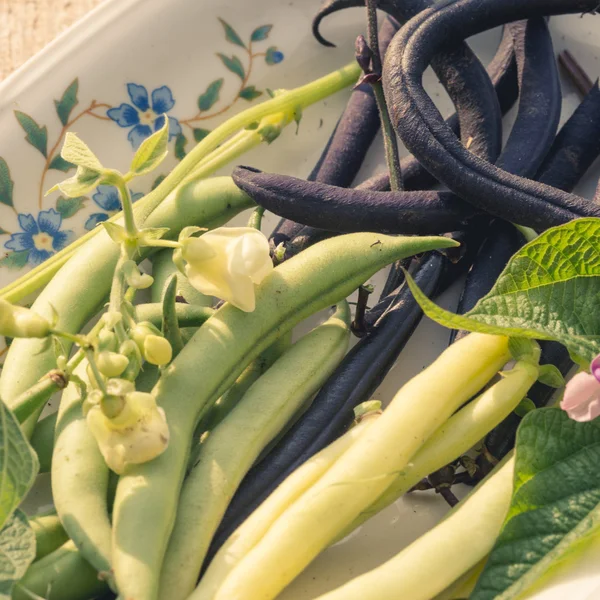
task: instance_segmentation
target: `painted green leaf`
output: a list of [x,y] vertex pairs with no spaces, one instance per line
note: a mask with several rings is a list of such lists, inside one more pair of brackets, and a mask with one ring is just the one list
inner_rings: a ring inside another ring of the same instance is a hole
[[76,166],[72,162],[67,161],[60,155],[56,155],[50,163],[48,168],[51,169],[58,170],[63,172],[67,172]]
[[24,435],[13,413],[0,400],[0,526],[3,527],[33,484],[39,469],[39,463],[35,452]]
[[11,600],[13,587],[24,575],[27,569],[35,558],[36,550],[36,540],[35,535],[28,522],[26,515],[18,508],[0,532],[0,600]]
[[10,207],[13,207],[13,191],[14,183],[11,178],[10,170],[5,160],[0,156],[0,203],[4,204]]
[[78,78],[75,78],[71,84],[67,87],[60,100],[56,100],[54,101],[57,113],[62,124],[67,126],[71,112],[78,102],[77,96],[78,92]]
[[63,219],[67,219],[73,216],[80,210],[84,207],[85,201],[88,199],[84,197],[66,198],[62,197],[57,198],[56,209],[59,212]]
[[159,186],[166,177],[167,176],[163,174],[156,177],[156,178],[153,182],[151,188],[151,190],[153,190]]
[[245,76],[245,70],[239,58],[235,55],[230,58],[225,55],[219,52],[218,55],[226,67],[226,68],[237,75],[243,80]]
[[25,139],[34,147],[42,153],[46,158],[47,154],[47,130],[46,126],[40,127],[33,118],[23,112],[15,110],[14,112],[18,121],[26,133]]
[[244,88],[239,92],[239,97],[240,97],[248,101],[251,101],[261,96],[263,92],[259,90],[257,90],[255,86],[251,85]]
[[194,138],[196,142],[200,142],[202,140],[208,135],[211,133],[211,130],[200,128],[195,128],[193,131]]
[[165,117],[163,126],[157,131],[143,141],[137,150],[132,160],[130,167],[131,172],[138,176],[149,172],[156,168],[165,158],[168,151],[169,129],[169,122]]
[[475,331],[540,339],[553,339],[565,345],[572,354],[589,363],[600,351],[600,313],[597,309],[600,303],[600,218],[587,218],[572,221],[564,225],[547,230],[514,255],[490,292],[466,315],[460,316],[441,309],[417,291],[411,279],[407,278],[426,314],[443,325]]
[[210,83],[207,88],[205,92],[198,97],[198,108],[202,111],[207,111],[219,100],[220,92],[224,81],[223,77]]
[[19,270],[23,268],[27,263],[28,258],[29,254],[29,250],[22,250],[24,251],[13,252],[7,253],[4,257],[0,259],[0,268],[3,267],[10,269]]
[[264,25],[259,27],[258,27],[252,32],[251,37],[251,41],[254,42],[265,40],[268,37],[273,25]]
[[176,136],[175,144],[175,148],[174,152],[175,156],[178,160],[182,160],[186,156],[186,152],[185,147],[188,141],[186,137],[181,133]]
[[554,408],[534,410],[526,415],[517,433],[514,490],[510,508],[504,526],[470,600],[507,600],[517,597],[555,564],[580,548],[600,529],[600,471],[597,467],[600,460],[600,420],[584,423],[578,423],[570,419],[564,411]]
[[0,235],[8,234],[9,232],[4,229],[0,226]]
[[228,41],[243,48],[247,48],[245,44],[240,37],[236,32],[227,22],[220,18],[219,19],[225,31],[225,36]]

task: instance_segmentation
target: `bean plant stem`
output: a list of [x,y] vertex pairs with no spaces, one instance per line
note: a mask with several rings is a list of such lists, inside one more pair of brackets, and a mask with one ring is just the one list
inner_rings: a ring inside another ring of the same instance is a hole
[[259,231],[261,230],[262,220],[265,211],[264,207],[258,206],[253,211],[251,215],[248,223],[248,227],[251,227]]
[[372,55],[372,71],[380,77],[372,83],[374,93],[380,116],[386,159],[390,176],[390,186],[392,191],[403,190],[403,185],[397,141],[395,132],[391,122],[385,98],[383,87],[381,80],[382,64],[379,48],[377,15],[376,10],[377,0],[366,0],[368,22],[367,39]]
[[115,179],[114,183],[119,193],[123,210],[124,221],[127,234],[130,239],[134,239],[138,232],[135,221],[133,209],[133,205],[130,193],[124,177],[119,174]]

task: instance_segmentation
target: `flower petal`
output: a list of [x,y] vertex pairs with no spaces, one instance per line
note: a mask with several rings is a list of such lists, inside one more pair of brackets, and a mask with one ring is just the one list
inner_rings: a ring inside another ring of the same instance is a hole
[[74,241],[76,237],[74,231],[68,230],[63,231],[55,232],[53,239],[53,244],[52,246],[55,251],[59,251]]
[[169,116],[169,140],[178,135],[182,133],[182,129],[179,121],[175,118]]
[[148,94],[147,90],[144,86],[133,83],[129,83],[127,86],[128,93],[133,103],[140,111],[144,112],[148,110],[149,106]]
[[37,222],[31,214],[18,214],[18,221],[21,228],[26,232],[31,234],[35,234],[39,233]]
[[121,209],[121,204],[118,192],[116,187],[108,185],[99,185],[96,189],[95,193],[92,196],[92,200],[101,208],[109,212],[116,211]]
[[166,85],[156,89],[152,93],[152,109],[156,114],[161,115],[171,110],[175,103],[172,93],[169,87]]
[[232,297],[232,292],[229,280],[225,270],[220,268],[220,263],[217,261],[207,260],[202,263],[200,268],[193,267],[189,264],[185,266],[186,275],[191,285],[199,291],[207,295],[211,295],[227,301]]
[[270,257],[268,239],[260,232],[252,228],[246,228],[248,229],[235,243],[229,258],[229,268],[231,272],[250,277],[255,284],[259,284],[271,271],[273,267],[272,259]]
[[139,124],[132,128],[128,135],[128,139],[131,143],[134,149],[137,150],[143,141],[153,133],[149,125],[143,125]]
[[107,111],[107,116],[118,124],[119,126],[124,128],[133,126],[139,124],[139,114],[137,110],[129,104],[123,103],[118,107],[112,108]]
[[41,211],[38,216],[38,223],[40,231],[53,235],[60,230],[60,227],[62,222],[62,218],[61,214],[52,208],[46,211]]
[[32,265],[39,265],[50,257],[54,253],[44,250],[39,250],[34,247],[33,246],[29,253],[28,258],[28,263]]
[[110,217],[106,214],[102,213],[94,213],[89,216],[85,223],[85,229],[89,231],[93,229],[102,222],[106,221]]
[[[135,202],[140,199],[144,196],[144,193],[142,192],[134,192],[130,190],[132,202]],[[121,207],[119,203],[119,205],[119,210]]]
[[4,244],[5,248],[16,251],[20,251],[27,250],[33,247],[32,235],[28,233],[17,233],[11,235],[10,239]]
[[565,390],[563,398],[561,402],[561,408],[568,411],[582,404],[585,404],[591,396],[600,391],[600,383],[596,380],[594,376],[588,373],[581,372],[576,374],[567,384]]
[[231,282],[232,294],[228,301],[235,306],[245,312],[253,312],[256,306],[255,295],[255,286],[251,278],[246,276],[237,276],[231,278]]
[[592,361],[590,365],[590,371],[595,378],[600,382],[600,355],[597,355]]

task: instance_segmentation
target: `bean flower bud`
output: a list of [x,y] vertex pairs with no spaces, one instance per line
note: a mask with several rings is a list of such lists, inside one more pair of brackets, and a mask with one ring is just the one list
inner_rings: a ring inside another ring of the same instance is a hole
[[152,394],[132,391],[124,396],[122,409],[114,416],[109,416],[102,408],[102,403],[97,403],[90,408],[86,418],[89,427],[109,468],[121,475],[129,464],[140,464],[151,460],[160,455],[167,448],[169,440],[169,431],[164,411],[158,407]]
[[151,323],[146,321],[138,323],[130,330],[129,334],[134,342],[136,343],[142,355],[144,354],[144,344],[145,340],[148,335],[153,335],[160,336],[160,331]]
[[274,268],[269,253],[269,245],[266,237],[256,229],[245,227],[223,227],[208,232],[197,238],[190,237],[182,241],[182,257],[186,261],[185,272],[192,286],[204,294],[215,296],[228,302],[247,313],[255,310],[255,285],[259,284]]
[[100,372],[107,377],[119,377],[125,370],[129,363],[127,357],[115,352],[106,350],[98,353],[96,360],[96,364]]
[[136,289],[145,289],[151,286],[154,280],[150,275],[142,273],[134,261],[126,261],[123,266],[123,272],[126,280],[129,286]]
[[47,337],[51,330],[51,325],[48,320],[29,309],[19,306],[14,305],[4,300],[0,299],[0,335],[12,338],[40,338]]
[[167,365],[172,359],[172,347],[168,340],[161,336],[153,335],[147,335],[144,341],[144,348],[143,355],[147,362],[159,366]]

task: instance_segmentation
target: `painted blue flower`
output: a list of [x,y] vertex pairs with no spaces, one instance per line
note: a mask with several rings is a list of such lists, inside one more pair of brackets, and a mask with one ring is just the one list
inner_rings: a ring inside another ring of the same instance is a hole
[[[95,228],[100,223],[107,220],[113,214],[122,209],[122,207],[118,191],[116,187],[107,185],[99,185],[92,196],[92,200],[101,208],[108,212],[104,213],[94,213],[89,216],[85,224],[85,229],[90,230]],[[141,192],[135,193],[130,190],[133,203],[145,195]]]
[[49,210],[39,212],[37,220],[30,214],[18,214],[18,221],[23,233],[14,233],[5,244],[6,248],[16,252],[29,251],[27,260],[30,265],[38,265],[63,248],[75,239],[75,233],[69,230],[61,231],[62,215],[53,208]]
[[[133,83],[128,83],[127,88],[132,104],[123,103],[118,107],[112,108],[107,111],[107,115],[121,127],[126,128],[131,128],[128,135],[128,139],[131,143],[134,149],[138,148],[143,140],[162,127],[164,123],[164,115],[172,109],[175,103],[170,87],[162,86],[152,91],[150,102],[147,90],[144,86]],[[176,118],[169,116],[169,140],[182,132],[180,124]]]

